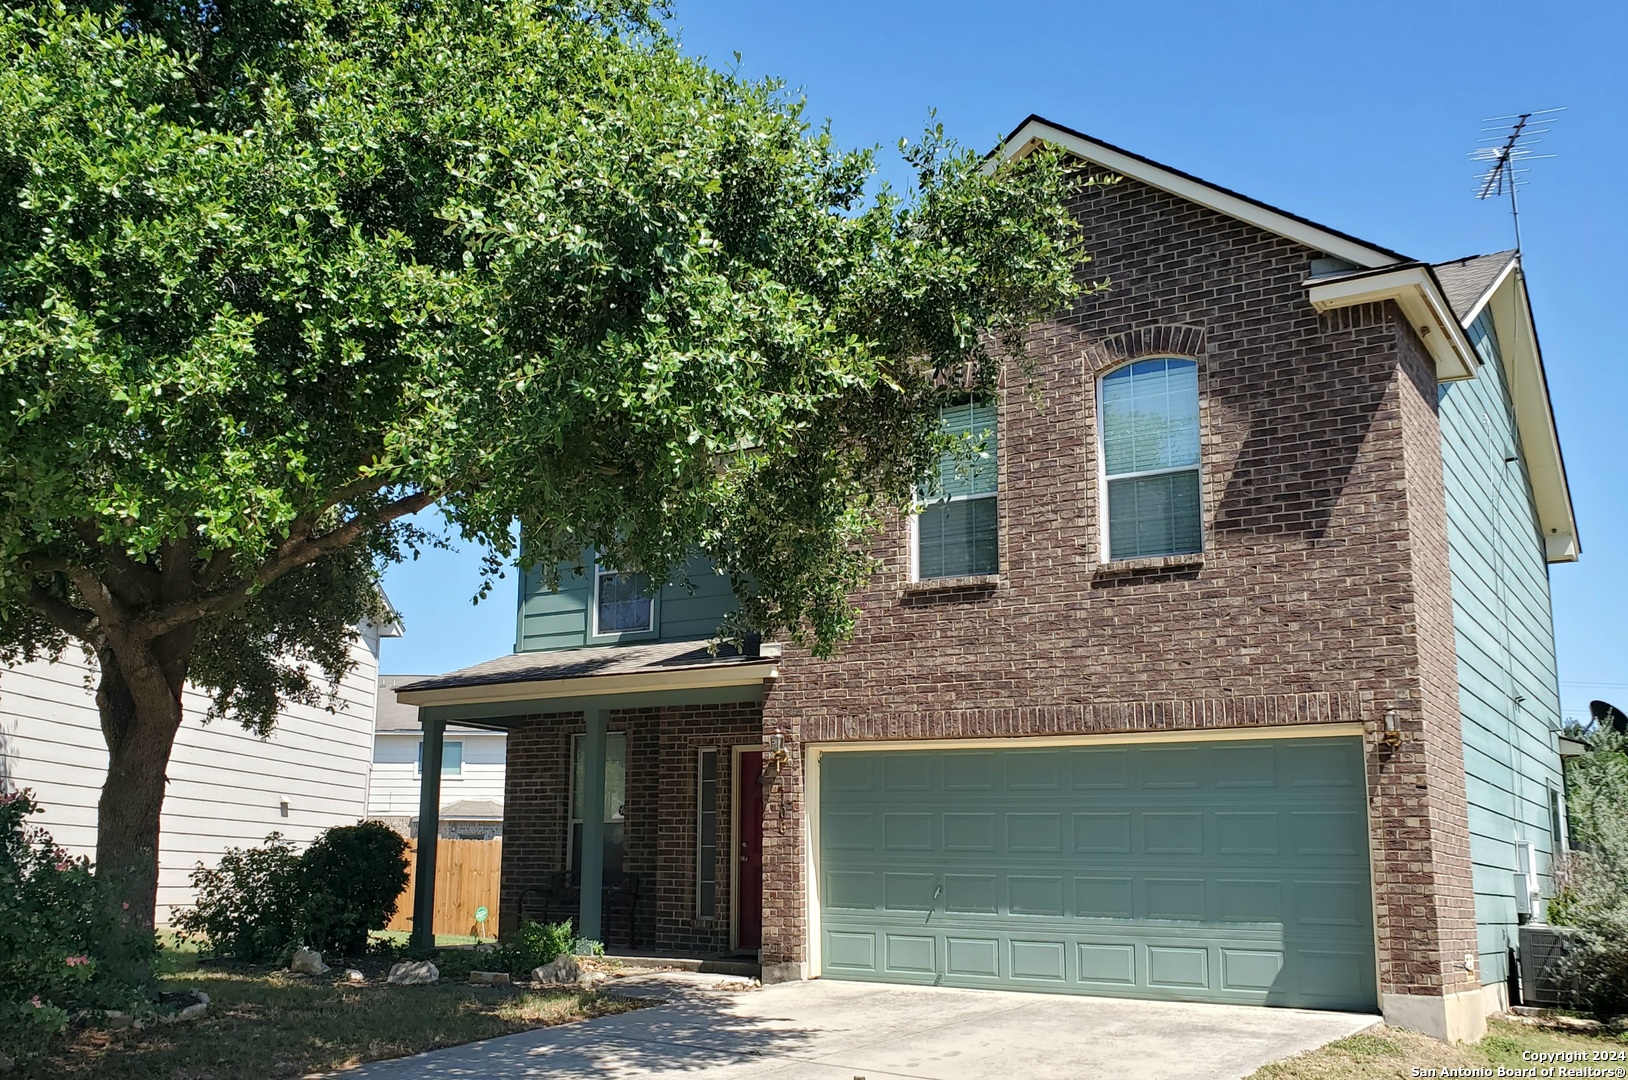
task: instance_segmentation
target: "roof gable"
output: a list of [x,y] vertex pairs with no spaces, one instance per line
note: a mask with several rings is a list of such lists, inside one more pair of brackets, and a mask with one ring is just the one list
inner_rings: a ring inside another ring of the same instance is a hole
[[1008,135],[999,154],[1004,158],[1020,157],[1043,143],[1055,145],[1088,162],[1190,201],[1365,268],[1374,268],[1412,261],[1408,256],[1360,239],[1102,141],[1033,114]]

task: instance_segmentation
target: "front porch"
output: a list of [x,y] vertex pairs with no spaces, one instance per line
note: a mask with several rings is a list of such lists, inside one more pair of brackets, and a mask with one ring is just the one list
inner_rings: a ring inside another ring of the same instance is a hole
[[[762,780],[764,776],[763,697],[777,675],[775,654],[709,653],[701,642],[679,642],[541,653],[522,653],[397,689],[401,702],[418,706],[424,737],[420,832],[437,828],[442,740],[448,723],[501,730],[508,734],[498,930],[508,933],[523,922],[571,919],[581,938],[602,941],[611,953],[754,959],[762,925]],[[425,943],[430,930],[435,867],[427,864],[418,875],[412,911],[415,943]]]

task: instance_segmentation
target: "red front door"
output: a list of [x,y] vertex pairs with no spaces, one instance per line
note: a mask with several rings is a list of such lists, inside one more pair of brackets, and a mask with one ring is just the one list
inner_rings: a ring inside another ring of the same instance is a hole
[[763,753],[754,751],[739,755],[739,787],[734,834],[738,860],[736,882],[736,924],[738,949],[756,951],[762,944],[762,889]]

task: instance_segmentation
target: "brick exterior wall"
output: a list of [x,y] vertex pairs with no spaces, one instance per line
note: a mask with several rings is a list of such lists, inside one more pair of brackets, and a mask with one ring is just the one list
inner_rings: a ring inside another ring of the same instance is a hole
[[[862,611],[855,639],[831,662],[789,653],[764,707],[765,730],[784,735],[794,763],[769,790],[765,814],[765,964],[807,959],[802,768],[805,742],[1201,729],[1361,721],[1365,725],[1382,991],[1432,996],[1476,985],[1461,963],[1474,938],[1434,374],[1411,328],[1394,304],[1372,305],[1319,316],[1304,289],[1314,251],[1130,180],[1081,193],[1074,208],[1093,260],[1083,272],[1112,284],[1034,332],[1030,373],[1009,372],[1000,414],[1000,576],[940,590],[909,585],[907,526],[896,520],[875,542],[882,570],[857,598]],[[1104,565],[1095,417],[1096,378],[1122,361],[1145,355],[1186,355],[1199,363],[1204,555]],[[1400,713],[1405,741],[1393,750],[1380,738],[1386,709]]]
[[[624,871],[643,877],[636,936],[639,946],[702,955],[728,951],[731,922],[729,883],[734,854],[730,821],[733,792],[732,747],[759,744],[762,727],[762,707],[753,701],[719,705],[677,706],[611,712],[608,730],[627,734],[627,798],[624,816]],[[537,886],[546,872],[565,870],[567,856],[571,737],[586,730],[582,713],[529,716],[509,725],[505,804],[505,842],[500,891],[500,925],[504,933],[518,925],[525,890]],[[709,747],[718,750],[717,817],[719,828],[717,859],[718,902],[715,917],[703,920],[696,917],[698,752]],[[607,925],[606,937],[617,945],[619,928]]]

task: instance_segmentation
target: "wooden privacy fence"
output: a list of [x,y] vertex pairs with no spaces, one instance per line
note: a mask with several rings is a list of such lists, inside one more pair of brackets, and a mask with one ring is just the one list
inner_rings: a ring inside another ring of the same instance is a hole
[[[501,839],[474,840],[440,839],[437,847],[435,903],[433,929],[436,934],[475,935],[479,929],[475,917],[476,909],[484,905],[489,910],[484,932],[489,938],[496,935],[498,924],[498,903],[501,865]],[[409,841],[407,853],[409,876],[406,888],[398,900],[396,911],[386,929],[394,931],[410,931],[418,865],[416,841]]]

